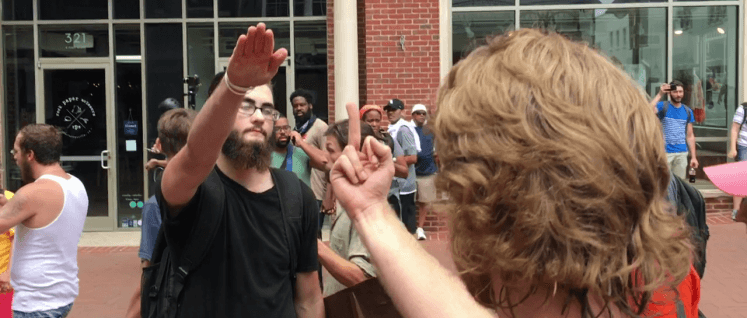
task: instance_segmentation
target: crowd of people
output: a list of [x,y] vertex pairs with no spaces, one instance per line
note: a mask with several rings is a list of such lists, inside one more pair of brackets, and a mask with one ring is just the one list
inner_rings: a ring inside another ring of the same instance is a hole
[[[261,23],[240,36],[226,71],[215,75],[207,101],[198,113],[176,106],[161,115],[154,150],[167,158],[148,162],[147,168],[164,167],[153,197],[144,206],[140,252],[143,272],[126,317],[325,317],[324,298],[371,279],[379,280],[403,317],[698,317],[702,269],[697,268],[696,244],[676,198],[668,200],[674,182],[699,166],[696,153],[692,111],[682,103],[682,83],[663,84],[652,101],[625,73],[594,49],[556,34],[526,28],[495,37],[452,68],[440,88],[434,108],[418,103],[408,109],[403,101],[394,97],[383,106],[346,103],[347,119],[328,124],[313,114],[315,92],[299,89],[290,95],[295,126],[276,109],[270,82],[287,56],[286,49],[275,50],[274,34]],[[66,317],[78,293],[77,247],[88,207],[88,197],[80,181],[61,168],[62,139],[56,127],[37,123],[23,128],[16,137],[12,153],[26,183],[14,196],[7,191],[0,199],[0,309],[16,317]],[[459,274],[448,272],[416,242],[427,239],[424,224],[435,209],[448,215],[451,252]],[[704,169],[714,184],[735,195],[733,219],[747,223],[747,174],[746,162]],[[747,145],[744,103],[735,114],[729,156],[744,161]],[[320,239],[325,217],[330,219],[329,242]],[[330,275],[322,279],[322,266]]]

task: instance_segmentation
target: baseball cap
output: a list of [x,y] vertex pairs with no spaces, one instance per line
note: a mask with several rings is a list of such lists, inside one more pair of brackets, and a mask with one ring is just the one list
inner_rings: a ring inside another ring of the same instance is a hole
[[426,106],[422,104],[418,104],[414,105],[411,111],[413,113],[418,112],[416,111],[421,111],[426,113],[427,114],[428,112]]
[[730,163],[707,167],[703,169],[706,174],[712,183],[721,190],[729,194],[742,197],[747,196],[747,161],[739,161],[741,162]]
[[400,110],[404,110],[404,104],[401,100],[397,99],[392,99],[382,108],[385,110],[387,110],[389,108],[396,110],[398,109]]

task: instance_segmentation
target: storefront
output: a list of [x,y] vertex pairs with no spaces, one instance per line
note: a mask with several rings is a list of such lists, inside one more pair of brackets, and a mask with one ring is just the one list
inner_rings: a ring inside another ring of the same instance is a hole
[[[312,0],[265,0],[259,1],[213,0],[133,0],[88,1],[38,0],[2,0],[2,80],[3,154],[11,149],[16,132],[26,124],[37,122],[57,125],[63,129],[63,167],[85,183],[90,202],[86,230],[108,230],[140,227],[141,207],[153,191],[154,173],[144,171],[144,163],[152,156],[146,150],[152,146],[157,135],[156,124],[161,112],[157,105],[169,96],[189,105],[187,78],[197,75],[202,85],[197,88],[194,104],[198,110],[205,102],[209,85],[215,73],[224,69],[238,37],[252,24],[262,21],[275,31],[276,45],[288,48],[289,57],[273,81],[277,107],[284,113],[288,112],[288,98],[294,87],[310,89],[317,93],[314,111],[321,118],[327,119],[326,1]],[[13,191],[21,186],[20,171],[9,155],[4,155],[2,164],[5,169],[3,184]]]
[[677,78],[686,85],[685,103],[697,110],[695,130],[701,166],[726,161],[729,127],[737,105],[744,100],[744,1],[626,0],[383,0],[372,1],[333,0],[0,0],[2,39],[0,47],[2,54],[0,109],[2,116],[2,184],[13,190],[21,186],[19,170],[7,154],[17,131],[28,123],[40,122],[62,126],[64,133],[63,167],[86,183],[91,205],[86,230],[137,229],[142,205],[153,192],[154,174],[143,170],[156,136],[159,103],[170,96],[189,105],[190,79],[197,75],[202,83],[194,95],[194,107],[199,110],[207,98],[207,89],[214,74],[225,67],[238,37],[249,25],[264,21],[276,34],[276,47],[287,47],[290,56],[273,82],[277,107],[285,114],[289,109],[288,97],[295,88],[315,90],[314,113],[325,121],[344,116],[344,107],[335,107],[335,101],[356,101],[382,105],[391,98],[400,98],[409,107],[420,102],[431,106],[439,83],[450,67],[488,36],[519,28],[540,26],[585,42],[605,53],[650,94],[655,94],[660,84]]

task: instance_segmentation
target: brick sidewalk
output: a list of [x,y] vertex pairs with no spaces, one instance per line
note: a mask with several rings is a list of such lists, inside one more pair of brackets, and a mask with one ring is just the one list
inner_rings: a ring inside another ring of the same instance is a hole
[[[708,246],[708,259],[706,273],[701,286],[702,291],[700,307],[708,318],[747,318],[747,235],[745,225],[733,223],[726,214],[709,214],[708,221],[711,226],[711,236]],[[78,256],[80,268],[80,294],[69,317],[74,318],[86,318],[123,317],[140,275],[139,262],[137,255],[137,247],[80,247]],[[423,246],[445,266],[451,270],[456,271],[450,256],[448,242],[435,240],[422,242]]]

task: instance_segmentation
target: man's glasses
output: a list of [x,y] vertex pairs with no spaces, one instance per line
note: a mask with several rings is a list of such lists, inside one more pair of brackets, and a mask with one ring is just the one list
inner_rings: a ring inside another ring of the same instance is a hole
[[265,119],[270,118],[273,120],[277,120],[281,114],[273,108],[269,106],[258,107],[252,104],[247,104],[241,106],[239,110],[239,114],[246,117],[250,117],[255,113],[258,108],[261,112]]
[[427,114],[424,112],[413,112],[412,115],[419,115],[424,116]]
[[278,132],[290,132],[292,130],[290,126],[288,125],[284,125],[286,126],[276,126],[275,129]]

